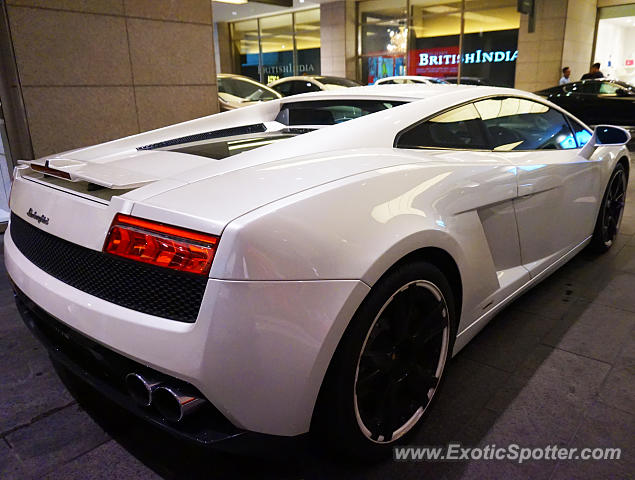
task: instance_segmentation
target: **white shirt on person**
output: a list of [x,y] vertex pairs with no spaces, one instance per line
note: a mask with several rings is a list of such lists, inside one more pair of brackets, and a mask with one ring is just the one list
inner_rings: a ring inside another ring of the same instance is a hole
[[570,79],[563,76],[563,78],[562,76],[559,82],[559,85],[564,85],[570,83],[571,81]]

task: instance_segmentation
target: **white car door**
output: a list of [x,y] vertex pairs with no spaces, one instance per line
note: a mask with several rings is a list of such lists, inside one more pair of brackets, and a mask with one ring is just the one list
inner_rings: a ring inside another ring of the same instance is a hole
[[[515,211],[513,203],[517,197],[517,170],[506,156],[492,151],[475,104],[469,103],[448,110],[414,126],[401,133],[396,142],[398,148],[419,149],[422,159],[429,161],[433,159],[452,165],[455,190],[447,194],[448,200],[438,202],[439,206],[445,205],[446,213],[453,215],[470,216],[477,228],[470,233],[472,245],[485,245],[471,261],[484,272],[495,272],[499,289],[482,303],[487,306],[498,303],[529,281],[529,274],[522,264]],[[482,304],[474,315],[483,314]]]
[[562,257],[576,248],[592,234],[598,207],[602,195],[600,161],[587,159],[579,155],[584,140],[590,138],[590,133],[575,123],[573,131],[569,122],[562,113],[539,102],[512,97],[499,97],[475,102],[492,143],[493,148],[505,156],[517,167],[518,197],[514,202],[520,242],[522,262],[532,276],[536,276]]

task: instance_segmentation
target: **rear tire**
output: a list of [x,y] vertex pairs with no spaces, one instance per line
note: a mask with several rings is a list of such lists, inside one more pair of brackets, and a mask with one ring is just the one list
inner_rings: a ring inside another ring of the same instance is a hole
[[597,253],[603,253],[609,250],[613,244],[617,236],[621,221],[626,198],[627,180],[626,172],[622,164],[619,162],[611,175],[607,185],[598,214],[594,231],[590,244],[590,249]]
[[438,389],[453,348],[456,330],[454,297],[449,282],[440,270],[430,263],[420,261],[401,266],[388,274],[375,285],[354,316],[333,358],[318,403],[313,429],[330,445],[341,451],[366,459],[378,459],[390,454],[394,445],[407,442],[421,424]]

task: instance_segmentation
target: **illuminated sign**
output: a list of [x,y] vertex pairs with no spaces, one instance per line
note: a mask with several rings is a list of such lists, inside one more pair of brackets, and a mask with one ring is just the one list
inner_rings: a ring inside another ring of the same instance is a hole
[[483,51],[479,49],[472,53],[467,53],[463,55],[455,54],[440,54],[434,55],[430,53],[422,52],[418,54],[419,61],[418,66],[449,65],[454,65],[459,63],[459,59],[464,64],[473,63],[508,62],[514,62],[518,55],[518,51]]
[[458,75],[458,65],[461,61],[464,64],[511,63],[517,59],[518,51],[514,50],[487,51],[479,49],[471,53],[460,54],[458,46],[448,46],[414,50],[409,52],[409,65],[408,74],[423,75],[437,77],[449,77]]

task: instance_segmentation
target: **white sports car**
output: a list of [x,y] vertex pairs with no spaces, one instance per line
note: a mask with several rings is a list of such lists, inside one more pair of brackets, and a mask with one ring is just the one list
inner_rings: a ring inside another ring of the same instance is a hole
[[600,126],[594,132],[552,103],[528,92],[494,87],[394,85],[356,88],[276,100],[29,162],[17,168],[11,194],[11,223],[4,240],[6,264],[24,320],[49,348],[53,358],[122,406],[179,436],[208,444],[261,435],[292,437],[314,430],[338,447],[364,456],[383,452],[396,442],[406,441],[424,417],[449,361],[503,306],[554,271],[589,243],[600,252],[611,247],[619,228],[630,167],[626,131],[614,127]]

